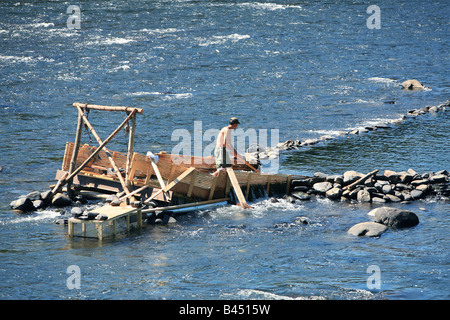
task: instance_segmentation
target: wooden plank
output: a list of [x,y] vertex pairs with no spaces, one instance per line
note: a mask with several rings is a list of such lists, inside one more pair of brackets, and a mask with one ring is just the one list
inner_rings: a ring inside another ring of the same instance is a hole
[[218,176],[215,176],[211,185],[210,192],[208,198],[208,200],[212,200],[216,188],[217,182],[219,178]]
[[186,195],[189,199],[191,197],[193,188],[195,183],[195,181],[197,177],[197,172],[199,172],[195,170],[192,174],[191,177],[191,179],[188,191]]
[[239,205],[243,208],[246,209],[251,207],[247,204],[247,203],[245,198],[242,192],[241,188],[237,179],[235,175],[234,171],[231,167],[227,167],[226,169],[228,174],[229,179],[234,189],[239,201]]

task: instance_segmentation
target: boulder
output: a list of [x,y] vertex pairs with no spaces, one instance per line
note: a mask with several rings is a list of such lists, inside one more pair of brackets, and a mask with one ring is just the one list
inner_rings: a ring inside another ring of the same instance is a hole
[[375,222],[364,222],[355,225],[348,230],[348,233],[355,236],[377,237],[381,235],[383,233],[388,229],[385,225]]
[[393,194],[393,190],[391,185],[390,184],[387,184],[383,185],[381,190],[383,194]]
[[447,179],[446,175],[442,174],[437,174],[431,177],[430,178],[430,182],[434,184],[439,183],[446,182],[447,180]]
[[300,200],[304,201],[312,199],[310,198],[312,197],[308,194],[303,192],[294,192],[290,194],[292,195],[292,197],[298,200]]
[[389,227],[400,228],[411,227],[416,226],[419,222],[419,218],[414,212],[407,210],[397,208],[387,207],[383,207],[372,210],[367,214],[374,216],[374,222],[381,223]]
[[417,80],[415,79],[411,79],[413,80],[409,80],[405,81],[401,84],[402,88],[402,89],[413,90],[420,90],[425,88],[425,86]]
[[10,206],[12,210],[15,210],[23,212],[29,212],[35,210],[34,206],[32,201],[28,198],[22,197],[24,198],[19,198],[18,200],[11,202]]
[[391,170],[385,170],[384,172],[384,176],[386,176],[388,178],[390,182],[395,184],[396,183],[400,181],[401,174]]
[[67,196],[61,193],[59,193],[54,196],[52,201],[52,205],[56,207],[64,207],[69,206],[72,204],[72,200]]
[[318,182],[320,183],[315,183],[312,188],[320,193],[325,193],[329,190],[333,188],[333,187],[332,183],[328,182]]
[[386,195],[385,195],[384,199],[389,202],[398,202],[402,201],[401,198],[398,197],[392,194],[388,194]]
[[361,190],[357,193],[357,198],[358,202],[370,202],[371,200],[371,194],[365,189]]
[[326,190],[325,196],[330,199],[333,200],[341,199],[340,198],[343,192],[341,188],[335,187],[331,189],[327,191]]
[[35,191],[33,192],[32,192],[26,195],[26,198],[28,198],[32,201],[38,200],[42,200],[41,197],[41,193],[39,191]]
[[44,201],[40,200],[35,200],[31,202],[33,203],[33,205],[36,210],[43,209],[47,207],[47,205]]
[[417,199],[419,199],[423,197],[424,196],[424,192],[420,190],[415,189],[410,192],[411,197],[416,200]]
[[360,178],[364,176],[363,174],[352,170],[345,172],[343,176],[343,185],[348,185],[352,183],[357,181]]
[[42,192],[41,195],[40,194],[42,200],[48,205],[50,205],[52,202],[53,196],[54,196],[52,191],[50,190],[44,192]]

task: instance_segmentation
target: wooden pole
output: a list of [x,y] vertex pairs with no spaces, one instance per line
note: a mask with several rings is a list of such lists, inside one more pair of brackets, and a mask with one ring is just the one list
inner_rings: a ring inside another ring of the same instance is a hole
[[66,180],[66,175],[60,180],[52,191],[54,194],[58,193],[60,188],[67,183],[67,181],[71,179],[79,173],[97,154],[104,148],[106,144],[108,144],[117,133],[122,129],[135,113],[137,111],[134,111],[125,119],[119,127],[115,129],[107,139],[103,141],[103,142],[76,170],[70,174],[68,178]]
[[357,185],[361,183],[364,183],[367,179],[376,174],[379,170],[377,169],[365,175],[353,183],[343,188],[343,190],[347,190],[345,189],[351,190]]
[[[114,169],[124,191],[128,194],[130,193],[124,179],[110,154],[109,150],[105,147],[104,148],[110,163]],[[96,139],[100,146],[103,143],[101,139],[98,135],[93,127],[90,123],[87,118],[83,113],[82,109],[78,106],[77,107],[79,112],[83,118],[84,121]],[[131,118],[127,116],[127,120],[128,118],[132,119],[135,115],[135,111],[130,113]]]
[[[82,131],[83,121],[83,119],[80,113],[78,111],[78,118],[76,135],[75,139],[74,148],[72,154],[72,158],[70,163],[69,172],[69,176],[74,171],[76,163],[76,158],[77,160],[79,150]],[[70,198],[73,198],[73,193],[71,187],[73,181],[72,177],[68,182],[67,190]]]
[[89,104],[77,103],[73,103],[74,108],[75,107],[84,107],[88,109],[96,110],[109,111],[115,111],[130,112],[134,110],[136,110],[137,113],[142,114],[144,110],[140,108],[129,107],[115,106],[104,106]]
[[178,209],[185,208],[194,207],[208,204],[212,204],[229,200],[229,198],[224,198],[220,199],[210,200],[205,201],[176,205],[164,207],[159,207],[148,209],[146,209],[142,210],[142,213],[149,213],[157,211],[165,211]]
[[135,128],[136,126],[136,115],[135,115],[131,118],[130,125],[129,139],[128,146],[127,160],[126,167],[126,184],[127,188],[131,188],[131,182],[129,179],[129,175],[131,168],[132,164],[132,160],[134,149]]

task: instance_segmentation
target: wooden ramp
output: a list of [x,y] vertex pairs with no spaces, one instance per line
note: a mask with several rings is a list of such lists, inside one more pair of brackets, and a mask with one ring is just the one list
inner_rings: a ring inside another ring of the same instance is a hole
[[68,232],[70,237],[79,236],[77,237],[97,238],[101,240],[107,236],[114,236],[119,233],[130,231],[131,228],[142,227],[142,209],[129,206],[112,206],[108,204],[90,211],[88,214],[93,215],[97,214],[98,217],[102,216],[106,220],[99,220],[95,219],[91,220],[84,220],[76,218],[70,218],[68,221]]

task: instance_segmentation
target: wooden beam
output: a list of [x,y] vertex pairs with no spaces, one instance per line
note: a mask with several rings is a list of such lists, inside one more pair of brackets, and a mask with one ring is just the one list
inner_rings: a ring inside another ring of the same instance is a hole
[[367,179],[376,174],[379,170],[377,169],[365,175],[353,183],[343,188],[343,190],[351,190],[357,185],[361,183],[364,183]]
[[88,109],[96,110],[109,111],[114,111],[131,112],[135,109],[137,113],[142,114],[144,110],[140,108],[129,107],[117,106],[104,106],[91,104],[79,103],[73,103],[74,108],[75,107],[84,107]]
[[173,188],[177,183],[181,181],[188,176],[191,172],[195,170],[195,168],[193,167],[191,167],[185,171],[181,174],[175,179],[163,188],[144,201],[144,203],[148,203],[158,195],[163,192],[166,192]]
[[234,189],[236,194],[239,201],[239,205],[244,209],[251,208],[247,203],[235,174],[233,169],[231,168],[233,167],[228,167],[226,168],[228,175],[229,179]]
[[126,179],[125,181],[128,188],[132,187],[131,186],[131,183],[129,179],[129,175],[132,165],[132,160],[134,149],[135,128],[136,126],[136,115],[135,115],[131,118],[130,125],[129,135],[128,150],[127,156],[126,171]]
[[220,172],[219,175],[215,176],[213,180],[210,188],[210,192],[209,195],[208,200],[212,200],[212,199],[214,195],[215,190],[217,183],[217,182],[219,178]]
[[[69,168],[69,175],[73,172],[75,168],[76,160],[77,159],[79,150],[81,137],[83,126],[83,120],[82,116],[78,113],[78,117],[76,134],[73,152],[72,151],[72,156]],[[74,198],[73,197],[71,186],[73,181],[72,177],[68,182],[68,184],[67,191],[70,198]]]
[[194,171],[191,176],[191,179],[188,191],[186,195],[189,199],[191,197],[194,185],[195,185],[195,181],[197,176],[197,171]]

